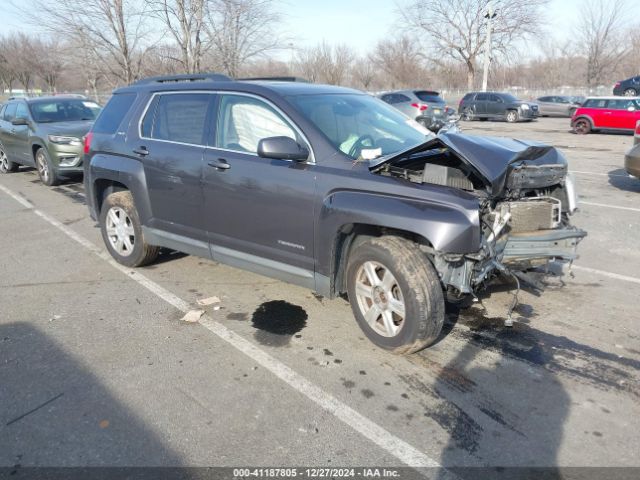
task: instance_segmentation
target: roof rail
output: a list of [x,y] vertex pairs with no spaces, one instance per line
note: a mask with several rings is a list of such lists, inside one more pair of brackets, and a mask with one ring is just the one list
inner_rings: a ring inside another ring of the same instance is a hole
[[289,82],[312,83],[308,80],[300,77],[290,76],[274,76],[272,77],[255,77],[239,78],[236,80],[243,81],[274,81]]
[[169,75],[149,77],[134,82],[133,85],[139,85],[155,83],[173,83],[182,82],[209,81],[231,81],[232,79],[226,75],[214,73],[203,73],[201,74],[185,74]]

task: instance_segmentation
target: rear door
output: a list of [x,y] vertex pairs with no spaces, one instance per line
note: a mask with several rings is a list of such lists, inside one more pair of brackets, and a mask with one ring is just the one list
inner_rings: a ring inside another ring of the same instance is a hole
[[5,106],[0,129],[0,143],[2,143],[5,153],[10,160],[17,161],[15,150],[16,150],[15,143],[15,137],[13,133],[14,127],[10,121],[15,118],[17,106],[17,102],[10,102]]
[[271,103],[260,97],[237,93],[220,93],[216,129],[212,145],[205,154],[204,172],[205,222],[213,258],[226,263],[273,276],[274,272],[282,279],[314,288],[314,207],[316,168],[312,158],[307,162],[261,158],[256,153],[259,140],[275,136],[287,136],[310,148],[300,131],[286,115]]
[[152,218],[148,226],[172,234],[172,239],[179,242],[201,242],[195,246],[207,252],[206,235],[203,223],[204,212],[203,207],[204,202],[201,183],[203,159],[207,139],[211,131],[211,118],[214,95],[210,93],[174,92],[156,93],[151,99],[139,127],[140,136],[129,140],[128,143],[132,151],[143,163],[151,207]]
[[475,111],[477,115],[482,116],[486,116],[488,112],[487,109],[487,103],[489,98],[489,94],[483,93],[477,93],[474,103],[475,107]]

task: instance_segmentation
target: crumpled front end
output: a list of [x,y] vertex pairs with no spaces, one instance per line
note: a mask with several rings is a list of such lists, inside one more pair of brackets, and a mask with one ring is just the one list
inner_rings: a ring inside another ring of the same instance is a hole
[[441,275],[442,281],[454,298],[467,294],[473,294],[496,275],[512,275],[537,288],[541,287],[536,280],[526,274],[528,270],[546,266],[551,262],[571,262],[577,258],[577,245],[588,233],[571,225],[570,218],[577,208],[577,198],[573,176],[566,171],[566,165],[544,165],[528,166],[525,164],[512,168],[506,178],[506,187],[500,196],[488,197],[482,202],[480,211],[482,235],[480,252],[470,255],[451,255],[434,251],[434,263]]
[[560,151],[548,145],[518,140],[464,135],[453,129],[416,148],[371,166],[376,174],[401,178],[412,182],[458,189],[478,197],[481,238],[479,249],[470,253],[454,253],[423,247],[432,260],[449,295],[453,299],[475,293],[496,275],[511,275],[539,287],[534,279],[526,274],[527,270],[545,266],[554,261],[570,262],[577,258],[577,245],[588,233],[571,225],[570,218],[577,208],[577,197],[573,175],[569,174],[566,160]]

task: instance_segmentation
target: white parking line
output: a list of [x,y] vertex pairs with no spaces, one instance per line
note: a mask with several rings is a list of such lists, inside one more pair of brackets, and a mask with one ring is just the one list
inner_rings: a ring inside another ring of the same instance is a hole
[[587,267],[583,267],[578,265],[573,265],[572,268],[573,270],[582,271],[599,275],[615,279],[633,283],[640,284],[640,278],[633,277],[600,270]]
[[599,203],[582,201],[579,201],[579,204],[594,206],[609,208],[610,208],[629,211],[640,212],[640,208],[626,207],[614,205],[611,205]]
[[602,173],[594,172],[580,171],[572,170],[569,172],[573,173],[591,175],[607,176],[607,177],[611,176],[618,177],[630,177],[629,175],[625,174],[616,174]]
[[[439,463],[425,454],[342,402],[281,362],[220,323],[205,315],[200,319],[200,324],[266,369],[325,410],[406,465],[413,467],[441,467]],[[185,313],[193,308],[190,304],[138,272],[118,264],[108,253],[54,218],[38,209],[30,202],[2,185],[0,189],[15,200],[72,239],[177,309]],[[443,470],[444,474],[451,479],[458,478],[453,473]]]

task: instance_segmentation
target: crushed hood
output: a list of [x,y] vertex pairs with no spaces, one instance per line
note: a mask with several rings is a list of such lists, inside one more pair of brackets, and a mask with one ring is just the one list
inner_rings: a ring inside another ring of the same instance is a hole
[[562,165],[566,170],[567,162],[563,154],[554,147],[537,142],[498,137],[476,136],[450,132],[441,134],[422,144],[389,157],[378,158],[370,163],[370,170],[385,164],[399,161],[411,155],[434,148],[446,147],[453,151],[466,163],[474,168],[490,185],[492,193],[497,193],[503,189],[506,177],[512,167],[523,165],[532,166],[551,165],[555,166]]

